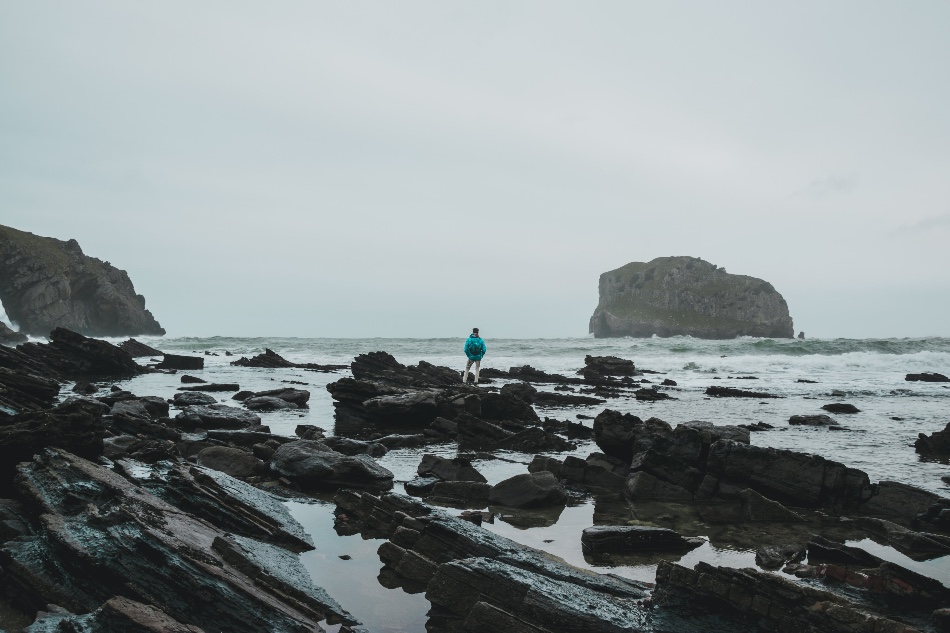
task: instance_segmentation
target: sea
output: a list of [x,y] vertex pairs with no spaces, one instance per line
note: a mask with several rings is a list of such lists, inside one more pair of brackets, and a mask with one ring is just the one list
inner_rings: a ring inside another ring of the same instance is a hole
[[[950,497],[944,477],[950,475],[947,460],[923,458],[912,447],[919,434],[942,430],[950,421],[950,383],[906,382],[908,373],[937,372],[950,375],[950,338],[837,339],[780,340],[749,338],[710,341],[685,337],[641,339],[626,338],[486,339],[488,350],[481,367],[504,369],[527,365],[549,372],[575,376],[587,355],[611,355],[633,360],[638,368],[660,373],[643,376],[657,383],[670,378],[677,386],[664,388],[674,399],[650,403],[620,397],[596,406],[540,409],[540,416],[592,424],[591,418],[607,407],[644,418],[658,417],[673,425],[698,419],[718,425],[765,423],[774,428],[751,434],[752,444],[817,454],[867,472],[872,482],[887,480],[906,483]],[[298,369],[260,369],[231,366],[231,361],[270,349],[294,362],[348,365],[358,354],[384,350],[406,365],[426,361],[460,370],[464,369],[463,339],[316,338],[145,337],[138,340],[170,353],[204,356],[205,370],[189,372],[211,382],[229,382],[254,391],[289,386],[311,390],[310,408],[260,414],[273,433],[292,436],[298,424],[315,424],[334,434],[333,405],[325,386],[350,372],[323,373]],[[700,561],[739,567],[754,566],[755,545],[784,535],[705,524],[683,510],[632,504],[616,495],[576,495],[566,508],[551,512],[510,512],[497,508],[494,521],[483,526],[520,543],[548,551],[576,566],[652,582],[658,558],[645,557],[605,563],[586,559],[580,545],[581,530],[596,523],[661,524],[709,542],[677,559],[689,567]],[[424,630],[429,605],[422,593],[410,593],[393,584],[375,553],[382,541],[355,536],[338,536],[334,530],[332,495],[287,501],[288,507],[314,538],[315,549],[301,556],[316,583],[326,589],[373,632],[389,633]],[[394,450],[377,461],[395,474],[397,492],[414,476],[423,452],[455,456],[454,444]],[[866,539],[851,543],[950,585],[950,557],[915,562],[891,548]],[[499,452],[495,458],[473,462],[492,484],[525,471],[533,455]],[[118,384],[138,394],[171,397],[181,385],[180,376],[154,372]],[[853,403],[861,413],[832,415],[843,428],[836,430],[788,425],[789,416],[826,413],[820,407],[832,403]],[[776,399],[710,398],[704,391],[714,384],[779,395]],[[599,449],[590,441],[581,441],[573,454],[583,457]],[[229,394],[219,394],[222,402],[230,403]],[[444,509],[457,515],[461,507]]]

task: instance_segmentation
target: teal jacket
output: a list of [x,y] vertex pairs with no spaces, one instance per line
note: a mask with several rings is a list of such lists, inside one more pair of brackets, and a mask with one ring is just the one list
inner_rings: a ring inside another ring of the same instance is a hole
[[480,361],[484,356],[487,350],[487,347],[483,339],[472,333],[465,342],[464,351],[468,358],[473,361]]

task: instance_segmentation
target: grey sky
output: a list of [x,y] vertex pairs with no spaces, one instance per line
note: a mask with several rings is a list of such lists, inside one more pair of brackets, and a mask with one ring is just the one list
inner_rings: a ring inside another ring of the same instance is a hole
[[86,252],[125,268],[171,335],[459,336],[477,324],[486,336],[583,336],[597,300],[597,275],[627,262],[688,254],[772,282],[789,303],[796,327],[816,336],[885,336],[950,335],[950,116],[950,4],[939,2],[446,2],[340,2],[0,2],[0,223],[62,239],[77,238]]

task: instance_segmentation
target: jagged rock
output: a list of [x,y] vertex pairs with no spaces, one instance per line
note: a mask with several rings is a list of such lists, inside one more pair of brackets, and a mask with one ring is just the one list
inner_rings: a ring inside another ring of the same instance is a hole
[[594,526],[583,530],[581,539],[583,552],[590,555],[613,553],[628,553],[646,551],[680,551],[696,548],[706,541],[700,538],[686,538],[674,531],[666,528],[642,526]]
[[[310,579],[296,553],[313,546],[305,543],[292,551],[268,543],[292,541],[301,544],[300,537],[281,529],[281,525],[293,522],[275,499],[222,474],[202,471],[212,484],[165,481],[148,476],[142,481],[192,502],[180,509],[115,472],[59,450],[46,449],[31,462],[19,465],[18,485],[27,506],[34,508],[43,529],[34,537],[8,542],[0,551],[5,578],[16,588],[18,604],[38,610],[53,602],[75,613],[89,613],[114,595],[147,596],[150,604],[178,621],[213,631],[227,630],[237,632],[319,630],[318,622],[326,618],[352,624],[356,621]],[[164,476],[171,480],[190,477],[186,471],[173,468]],[[199,520],[188,513],[196,503],[208,509]],[[124,472],[131,477],[142,468],[130,464]],[[226,521],[228,528],[216,527],[217,520]],[[251,537],[241,526],[250,526]]]
[[23,343],[14,350],[30,360],[26,364],[20,356],[13,360],[11,351],[4,351],[11,362],[0,364],[10,369],[31,371],[40,375],[73,379],[98,377],[129,378],[139,374],[142,370],[128,353],[105,341],[89,338],[64,328],[58,327],[48,334],[50,342],[46,344],[40,343]]
[[802,560],[805,556],[806,552],[806,548],[800,545],[775,545],[761,547],[756,550],[755,558],[756,564],[764,569],[771,570],[779,569],[788,563],[796,563]]
[[405,366],[399,363],[392,355],[382,351],[358,355],[350,365],[353,378],[359,381],[377,381],[388,386],[426,388],[431,387],[446,387],[458,385],[461,381],[460,372],[446,367],[439,367],[425,361],[420,361],[417,366]]
[[164,401],[150,402],[144,399],[117,401],[110,410],[110,431],[135,435],[140,434],[150,438],[180,441],[181,436],[180,432],[169,427],[160,420],[167,419],[168,405]]
[[433,476],[445,481],[465,481],[486,482],[485,477],[474,468],[469,459],[459,458],[449,459],[430,454],[425,454],[422,459],[417,469],[417,473],[420,477]]
[[661,384],[664,386],[671,386],[675,387],[679,385],[678,384],[677,382],[671,379],[668,378],[663,380]]
[[820,415],[794,415],[789,418],[789,424],[792,425],[819,426],[836,426],[840,424],[828,415],[818,414]]
[[324,437],[325,429],[314,425],[308,425],[297,425],[295,429],[295,435],[302,439],[309,440],[322,440]]
[[920,433],[914,444],[916,452],[923,454],[950,454],[950,423],[948,423],[944,429],[928,435]]
[[53,328],[63,327],[90,336],[116,336],[145,334],[162,335],[166,332],[145,307],[145,297],[136,293],[127,273],[106,262],[84,255],[76,240],[61,241],[0,225],[0,299],[10,319],[19,324],[21,332],[45,337]]
[[623,486],[629,465],[620,460],[598,453],[593,453],[584,460],[570,455],[562,461],[547,456],[536,456],[528,466],[529,472],[538,472],[545,471],[550,472],[557,478],[573,484],[617,490]]
[[418,497],[423,497],[431,493],[436,484],[443,480],[441,480],[436,477],[417,477],[407,482],[406,482],[404,486],[407,494]]
[[8,487],[16,464],[27,461],[47,447],[58,447],[83,457],[93,459],[102,454],[105,426],[102,416],[109,411],[108,407],[95,401],[79,398],[70,398],[52,410],[30,412],[9,417],[0,428],[0,489]]
[[276,451],[270,463],[271,469],[305,488],[349,487],[388,490],[393,486],[393,474],[366,455],[348,456],[334,451],[322,443],[311,440],[300,440],[284,444]]
[[158,608],[118,596],[110,599],[92,613],[84,615],[75,615],[63,609],[48,606],[46,611],[38,611],[35,622],[25,629],[25,633],[60,633],[66,631],[78,633],[107,633],[118,631],[125,633],[205,633],[204,629],[193,625],[184,624],[169,616]]
[[629,463],[634,453],[646,450],[658,436],[666,436],[672,434],[672,428],[663,421],[652,418],[645,422],[638,417],[630,414],[623,414],[607,408],[594,419],[593,427],[595,440],[598,446],[605,454],[620,459]]
[[832,403],[822,406],[821,408],[831,413],[842,414],[850,414],[859,413],[860,411],[856,406],[846,403]]
[[140,342],[133,338],[131,338],[119,344],[118,347],[129,353],[133,358],[138,357],[145,357],[162,356],[163,352]]
[[184,384],[204,384],[208,382],[201,378],[185,374],[181,376],[180,381]]
[[7,345],[12,346],[29,341],[28,340],[28,336],[12,329],[4,322],[0,321],[0,345]]
[[793,324],[785,300],[768,282],[748,276],[727,274],[723,269],[695,257],[661,257],[646,263],[634,262],[599,276],[599,304],[590,320],[590,330],[596,338],[627,336],[639,337],[687,335],[707,339],[735,339],[738,335],[775,338],[793,338]]
[[173,399],[175,406],[180,407],[215,404],[217,401],[215,397],[206,393],[196,392],[180,392],[174,394]]
[[521,367],[511,367],[506,374],[500,371],[498,376],[492,375],[488,368],[482,371],[481,375],[490,377],[509,378],[520,380],[525,382],[567,384],[567,383],[576,384],[581,382],[580,380],[557,374],[551,374],[534,368],[529,365],[525,365]]
[[563,487],[551,473],[544,471],[517,475],[507,479],[493,486],[488,499],[493,504],[519,508],[531,508],[561,505],[567,502],[567,494]]
[[176,423],[186,428],[203,428],[208,429],[231,428],[241,428],[261,425],[261,417],[251,412],[221,404],[202,406],[187,406],[175,417]]
[[388,450],[392,450],[398,448],[416,448],[424,446],[432,442],[431,438],[424,434],[414,434],[410,435],[396,434],[392,434],[375,439],[376,443],[380,444]]
[[690,569],[663,560],[657,567],[657,585],[653,600],[665,609],[680,608],[726,613],[741,617],[753,617],[760,621],[760,630],[805,631],[812,633],[840,633],[844,631],[878,631],[892,633],[913,633],[916,629],[867,610],[834,593],[797,583],[767,572],[760,572],[751,568],[739,569],[716,567],[703,562]]
[[578,373],[582,375],[585,380],[594,382],[602,381],[611,376],[632,376],[636,374],[636,370],[633,361],[613,356],[597,356],[585,355],[585,366]]
[[705,394],[714,397],[728,397],[751,398],[763,399],[776,398],[781,398],[781,396],[770,394],[763,392],[748,391],[730,387],[711,386],[706,389]]
[[0,419],[19,413],[52,407],[59,393],[60,385],[58,381],[46,378],[22,371],[14,371],[4,368],[0,368]]
[[532,453],[542,451],[561,451],[574,449],[576,445],[552,433],[548,433],[539,427],[529,427],[516,433],[507,430],[498,425],[463,413],[456,420],[459,448],[463,450],[509,450]]
[[531,423],[537,423],[541,420],[530,404],[509,393],[484,393],[480,398],[481,417],[488,420],[510,420]]
[[207,383],[203,381],[202,382],[185,387],[179,387],[178,391],[187,392],[235,392],[240,390],[240,385],[235,383]]
[[163,355],[163,360],[155,366],[158,369],[193,370],[199,370],[204,368],[204,358],[184,355],[166,354]]
[[215,446],[204,449],[197,454],[197,461],[198,465],[222,472],[236,478],[243,479],[266,471],[266,466],[263,461],[251,454],[241,449],[222,446]]
[[634,394],[636,400],[651,402],[675,399],[668,394],[660,391],[655,386],[652,388],[637,389]]
[[231,365],[236,366],[262,368],[298,368],[324,372],[330,372],[348,369],[348,365],[321,365],[313,363],[294,363],[283,358],[283,357],[269,349],[265,349],[264,353],[255,356],[251,358],[243,357],[235,361],[231,361]]
[[703,442],[709,444],[722,439],[730,440],[745,444],[750,444],[750,436],[749,429],[736,425],[716,425],[710,422],[694,420],[682,423],[674,431],[675,433],[678,429],[681,432],[686,429],[693,429],[699,431]]
[[916,374],[912,373],[905,376],[905,381],[941,382],[950,382],[950,377],[939,373],[931,373],[925,372]]
[[419,391],[395,395],[387,395],[371,398],[363,402],[363,406],[366,412],[375,419],[398,424],[426,425],[435,419],[437,412],[436,392],[430,391]]
[[387,447],[380,443],[376,442],[368,442],[342,437],[329,437],[319,440],[325,445],[337,452],[347,455],[355,455],[362,454],[369,455],[373,457],[383,457],[388,451]]

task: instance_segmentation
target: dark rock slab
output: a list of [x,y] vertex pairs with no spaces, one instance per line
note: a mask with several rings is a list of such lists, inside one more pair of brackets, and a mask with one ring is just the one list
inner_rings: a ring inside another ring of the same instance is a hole
[[836,426],[840,424],[828,415],[819,414],[817,415],[794,415],[790,417],[788,421],[790,425],[817,426]]
[[933,433],[929,435],[920,433],[914,443],[915,451],[922,454],[950,454],[950,423],[948,423],[944,429]]
[[603,380],[606,376],[633,376],[637,372],[633,361],[613,356],[597,356],[587,355],[585,358],[585,365],[578,373],[582,375],[586,380],[593,381]]
[[199,370],[204,368],[204,358],[184,355],[164,354],[163,359],[156,367],[158,369],[193,370]]
[[[98,377],[129,378],[142,373],[142,369],[127,352],[108,342],[87,337],[58,326],[49,335],[50,343],[25,343],[18,346],[16,351],[29,358],[32,365],[42,367],[40,371],[33,372],[40,375],[73,379]],[[29,369],[29,367],[13,367],[0,363],[0,365],[13,369]]]
[[905,375],[905,381],[939,382],[950,382],[950,377],[939,373],[929,372],[925,372],[923,373],[913,373]]
[[471,481],[437,481],[427,496],[427,501],[432,502],[462,504],[475,504],[479,506],[483,506],[489,503],[492,487],[485,482]]
[[240,390],[240,385],[233,383],[207,383],[203,382],[195,384],[191,386],[179,387],[178,391],[185,392],[234,392]]
[[756,399],[782,398],[780,396],[763,392],[752,391],[729,387],[711,386],[706,389],[705,394],[714,397],[758,398]]
[[859,413],[860,409],[853,405],[848,403],[832,403],[821,406],[821,408],[831,413],[840,414],[850,414]]
[[945,497],[903,483],[888,481],[881,481],[874,485],[872,491],[872,496],[860,506],[861,513],[870,516],[887,519],[895,522],[913,527],[913,523],[917,516],[927,512],[931,507],[949,502]]
[[280,398],[269,396],[258,396],[254,397],[249,397],[243,400],[244,406],[250,410],[255,411],[272,411],[298,408],[297,405],[286,401]]
[[207,383],[207,381],[199,377],[183,374],[180,379],[181,383],[186,384],[202,384]]
[[50,408],[55,402],[60,390],[60,383],[56,380],[50,379],[27,372],[0,368],[0,418],[24,412]]
[[584,529],[582,533],[582,548],[585,554],[628,553],[647,551],[680,551],[692,549],[703,544],[706,540],[699,538],[688,538],[670,529],[660,527],[601,525]]
[[393,484],[393,474],[381,466],[367,455],[348,456],[334,451],[322,443],[311,440],[300,440],[284,444],[278,448],[270,462],[270,466],[273,471],[307,489],[335,488],[343,486],[379,490],[389,490]]
[[337,452],[350,456],[363,454],[375,457],[383,457],[388,451],[387,447],[380,443],[376,442],[369,442],[337,436],[320,439],[322,443]]
[[34,622],[25,629],[25,633],[60,633],[67,631],[78,633],[107,633],[115,631],[126,633],[206,633],[200,627],[181,623],[155,607],[122,597],[118,596],[109,600],[91,614],[77,615],[54,605],[47,606],[45,611],[39,611]]
[[138,341],[133,338],[131,338],[119,344],[118,347],[129,353],[133,358],[140,357],[147,357],[162,356],[163,352]]
[[306,407],[311,395],[308,390],[293,388],[281,388],[278,389],[262,391],[253,393],[252,397],[257,398],[268,397],[280,399],[288,403],[301,407]]
[[532,508],[562,505],[567,502],[567,492],[551,472],[541,471],[513,476],[493,486],[490,493],[489,499],[492,504],[520,508]]
[[262,368],[298,368],[321,372],[333,372],[347,369],[348,365],[324,365],[312,363],[294,363],[287,360],[278,354],[269,349],[265,349],[264,353],[255,356],[251,358],[243,357],[235,361],[231,361],[231,365],[236,366]]

